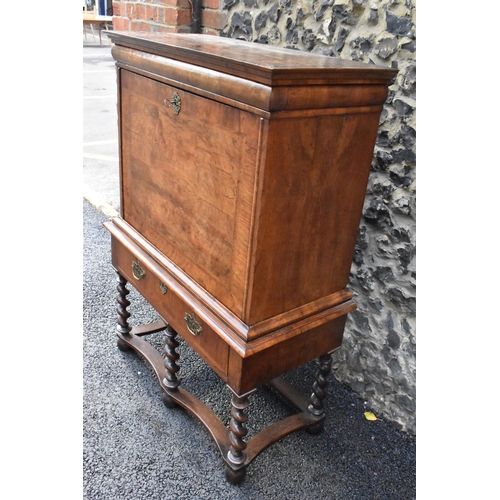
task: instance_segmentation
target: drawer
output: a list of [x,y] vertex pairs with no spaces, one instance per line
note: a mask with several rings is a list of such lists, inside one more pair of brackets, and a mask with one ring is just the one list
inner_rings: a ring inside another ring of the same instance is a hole
[[159,314],[211,367],[223,380],[227,380],[229,351],[229,347],[219,335],[201,318],[199,314],[171,289],[168,285],[168,275],[161,270],[157,264],[141,252],[135,253],[112,236],[112,259],[113,265],[128,281],[151,305]]

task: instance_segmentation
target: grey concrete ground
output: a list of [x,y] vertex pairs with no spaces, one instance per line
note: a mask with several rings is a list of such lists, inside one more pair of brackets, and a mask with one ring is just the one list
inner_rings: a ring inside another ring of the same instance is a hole
[[83,133],[83,196],[111,216],[119,207],[118,170],[118,147],[116,73],[109,43],[105,34],[101,35],[104,43],[100,46],[97,34],[95,43],[90,31],[83,40],[83,118],[84,122]]
[[[286,437],[262,453],[249,467],[245,481],[239,486],[230,485],[225,480],[223,462],[215,444],[203,426],[181,409],[167,409],[161,399],[161,391],[150,368],[139,356],[132,352],[123,353],[116,348],[115,324],[116,277],[110,262],[110,238],[102,223],[119,208],[116,109],[116,84],[109,44],[97,45],[88,34],[83,49],[84,144],[83,151],[84,188],[83,217],[84,264],[83,289],[83,374],[84,390],[83,413],[83,498],[90,500],[217,499],[331,499],[336,500],[367,499],[408,500],[416,497],[415,474],[416,463],[415,440],[384,421],[369,422],[364,418],[365,404],[332,377],[325,406],[328,415],[323,434],[316,436],[300,431]],[[230,402],[229,394],[224,385],[183,341],[179,346],[182,384],[212,407],[224,422],[228,423]],[[252,397],[248,413],[249,438],[267,425],[293,411],[273,392],[264,386]],[[129,297],[132,325],[157,320],[156,313],[132,287]],[[315,375],[315,363],[311,362],[286,376],[307,395]],[[150,337],[152,344],[161,350],[163,338],[160,332]]]

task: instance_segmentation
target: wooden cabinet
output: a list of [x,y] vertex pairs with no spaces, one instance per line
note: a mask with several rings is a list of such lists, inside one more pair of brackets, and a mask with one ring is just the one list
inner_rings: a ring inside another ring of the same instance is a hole
[[[329,354],[341,345],[346,315],[355,308],[347,285],[380,115],[395,70],[208,35],[154,34],[110,32],[118,72],[119,104],[121,216],[105,224],[112,236],[112,263],[118,273],[119,348],[137,350],[156,369],[167,407],[178,403],[200,419],[216,439],[226,464],[226,474],[232,482],[240,481],[249,462],[264,448],[286,434],[304,426],[313,432],[320,429],[324,418],[322,399],[331,360]],[[227,431],[209,409],[179,387],[175,374],[181,361],[175,351],[177,334],[181,335],[227,384],[233,393],[231,430]],[[244,412],[250,393],[263,383],[272,383],[303,411],[279,427],[272,427],[245,443]],[[167,332],[165,365],[142,338],[147,329],[130,328],[126,282],[131,282],[159,313]],[[319,356],[320,369],[311,400],[303,400],[277,376]]]

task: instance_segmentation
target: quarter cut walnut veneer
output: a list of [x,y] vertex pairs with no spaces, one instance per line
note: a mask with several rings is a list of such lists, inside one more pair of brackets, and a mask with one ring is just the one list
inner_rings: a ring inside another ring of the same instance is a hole
[[[112,236],[112,262],[119,275],[119,347],[138,350],[156,369],[167,406],[178,404],[193,412],[213,434],[226,462],[228,479],[235,482],[241,479],[247,464],[255,455],[284,435],[304,426],[319,431],[324,417],[321,404],[330,364],[328,354],[340,347],[347,313],[356,308],[347,286],[381,110],[396,71],[365,64],[207,35],[165,34],[110,32],[118,74],[119,102],[121,215],[105,224]],[[227,438],[211,412],[178,386],[175,335],[180,334],[229,386],[233,393],[233,421]],[[244,442],[244,413],[248,395],[262,384],[272,382],[304,411],[291,424],[266,430],[254,444]],[[140,337],[148,331],[128,326],[127,280],[155,307],[167,327],[165,365]],[[291,389],[274,378],[319,356],[320,370],[309,408]]]

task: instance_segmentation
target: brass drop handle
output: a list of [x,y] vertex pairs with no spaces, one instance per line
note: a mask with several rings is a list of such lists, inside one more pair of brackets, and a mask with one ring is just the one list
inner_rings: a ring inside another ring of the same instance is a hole
[[167,99],[164,99],[164,105],[168,107],[172,106],[173,109],[176,115],[178,115],[181,109],[181,99],[178,93],[174,92],[170,101],[167,101]]
[[195,317],[194,313],[190,314],[186,312],[184,316],[187,328],[192,335],[196,336],[200,335],[202,331],[202,327],[197,321]]
[[134,260],[132,263],[132,273],[135,279],[139,280],[145,277],[145,272],[138,261]]

